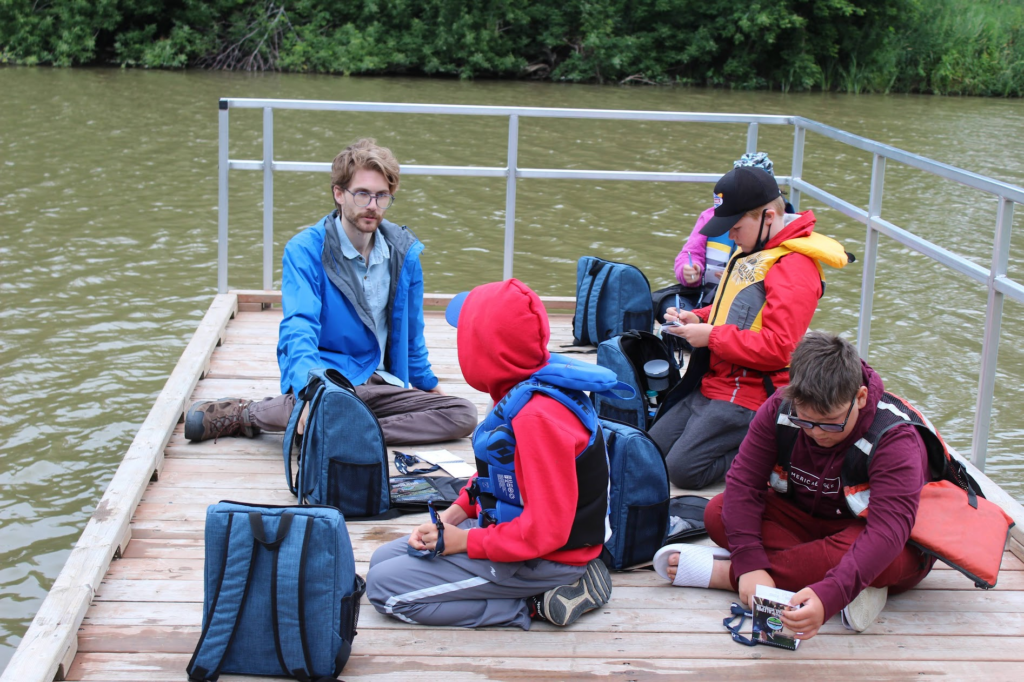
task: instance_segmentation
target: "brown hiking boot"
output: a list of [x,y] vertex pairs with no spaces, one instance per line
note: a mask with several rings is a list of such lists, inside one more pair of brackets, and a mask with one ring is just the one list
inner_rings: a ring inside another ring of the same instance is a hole
[[243,436],[251,438],[259,434],[260,430],[250,420],[248,408],[252,401],[243,399],[223,398],[217,400],[199,401],[193,404],[186,414],[184,432],[185,437],[191,441],[196,442],[223,436]]

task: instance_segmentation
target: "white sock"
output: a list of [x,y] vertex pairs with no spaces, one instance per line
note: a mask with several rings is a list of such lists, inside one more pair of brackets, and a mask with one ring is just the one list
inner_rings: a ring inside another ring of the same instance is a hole
[[658,550],[653,560],[654,568],[657,574],[667,580],[668,576],[668,558],[674,554],[680,555],[675,580],[671,583],[676,586],[708,588],[711,581],[713,566],[716,557],[727,558],[731,555],[728,550],[721,548],[681,543],[665,546]]

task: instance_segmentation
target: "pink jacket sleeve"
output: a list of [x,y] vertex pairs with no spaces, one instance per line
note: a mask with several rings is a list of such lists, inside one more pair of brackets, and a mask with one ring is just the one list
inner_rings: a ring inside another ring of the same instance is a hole
[[697,288],[702,284],[700,279],[694,284],[686,283],[683,275],[683,267],[689,264],[691,257],[694,265],[698,266],[703,274],[704,269],[707,238],[700,233],[701,228],[710,220],[714,213],[714,209],[712,206],[700,214],[692,231],[682,249],[675,259],[674,269],[677,281],[687,287]]

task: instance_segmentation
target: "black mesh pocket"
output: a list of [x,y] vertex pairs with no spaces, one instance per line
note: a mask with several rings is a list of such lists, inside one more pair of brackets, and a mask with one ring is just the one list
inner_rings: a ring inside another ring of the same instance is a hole
[[352,643],[357,633],[357,629],[361,599],[365,592],[366,588],[365,580],[357,574],[355,577],[355,589],[351,594],[343,598],[341,602],[341,616],[339,632],[340,636],[346,641]]
[[625,544],[623,550],[622,563],[623,567],[629,566],[648,561],[652,559],[656,551],[660,548],[666,532],[668,520],[669,498],[649,506],[629,506],[624,534]]
[[640,330],[650,332],[652,331],[651,316],[651,312],[647,310],[643,311],[623,311],[623,332],[633,330]]
[[362,577],[356,574],[353,592],[341,600],[339,635],[342,641],[338,654],[335,660],[334,676],[337,677],[342,671],[350,657],[354,639],[357,634],[356,628],[358,621],[360,606],[360,601],[365,592],[366,584]]
[[368,464],[359,464],[334,460],[329,463],[327,496],[326,504],[338,508],[346,518],[372,516],[382,513],[381,506],[383,465],[380,461]]
[[624,409],[613,404],[605,399],[600,402],[599,416],[602,418],[610,419],[628,424],[635,427],[646,430],[646,424],[637,424],[639,416],[637,409]]

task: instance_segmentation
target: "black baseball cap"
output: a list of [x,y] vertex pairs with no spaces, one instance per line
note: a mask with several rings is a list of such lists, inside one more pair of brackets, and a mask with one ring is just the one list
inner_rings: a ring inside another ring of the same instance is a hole
[[714,190],[714,215],[700,230],[701,234],[708,237],[716,237],[725,234],[741,219],[746,212],[768,204],[781,195],[777,182],[771,174],[759,168],[741,166],[734,169],[724,175],[716,184]]

